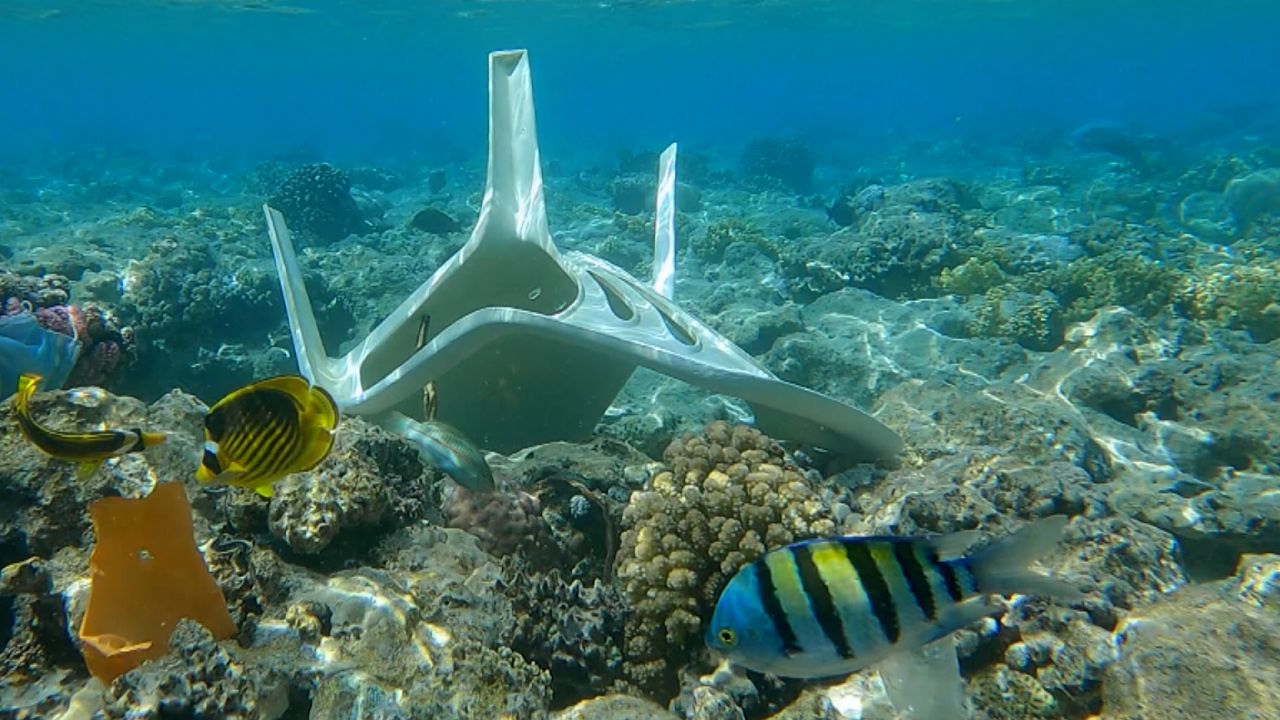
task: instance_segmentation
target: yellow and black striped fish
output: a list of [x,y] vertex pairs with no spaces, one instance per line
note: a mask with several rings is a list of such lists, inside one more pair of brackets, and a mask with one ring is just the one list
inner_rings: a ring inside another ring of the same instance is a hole
[[205,419],[205,443],[201,464],[196,476],[201,483],[218,482],[252,489],[265,497],[271,497],[274,483],[287,475],[311,469],[324,459],[332,447],[333,435],[339,420],[339,411],[332,397],[322,388],[310,385],[303,377],[289,375],[270,378],[233,391],[213,406]]
[[1020,593],[1076,598],[1079,594],[1064,582],[1030,571],[1027,564],[1054,549],[1067,523],[1066,516],[1053,516],[1034,523],[971,556],[961,556],[973,533],[935,538],[852,537],[805,541],[770,552],[740,570],[721,594],[706,635],[707,644],[745,668],[786,677],[813,678],[848,674],[891,657],[898,651],[915,651],[999,610],[991,596]]
[[105,460],[134,452],[139,452],[165,442],[165,434],[144,432],[140,429],[91,431],[87,432],[61,432],[46,428],[35,421],[30,414],[29,402],[37,389],[41,378],[33,374],[25,374],[19,378],[18,390],[14,398],[14,407],[19,426],[25,437],[40,450],[51,457],[81,464],[76,476],[82,479],[92,474]]

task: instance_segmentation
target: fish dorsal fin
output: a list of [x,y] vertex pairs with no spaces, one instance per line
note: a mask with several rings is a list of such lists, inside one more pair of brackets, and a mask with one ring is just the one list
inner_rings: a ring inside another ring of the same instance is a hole
[[306,379],[295,375],[282,375],[263,380],[240,388],[230,393],[217,402],[210,410],[210,414],[222,407],[230,404],[248,395],[265,390],[274,390],[285,394],[293,398],[302,409],[309,406],[308,395],[312,387]]
[[967,550],[981,538],[981,532],[974,530],[967,530],[943,535],[927,540],[937,553],[939,560],[954,560],[965,556]]

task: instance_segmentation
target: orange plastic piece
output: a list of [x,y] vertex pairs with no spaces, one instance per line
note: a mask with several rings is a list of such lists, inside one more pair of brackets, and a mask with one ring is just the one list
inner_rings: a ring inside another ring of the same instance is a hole
[[216,584],[195,544],[190,505],[182,483],[162,483],[144,499],[104,498],[89,505],[97,542],[90,559],[91,587],[86,613],[79,632],[85,661],[91,673],[105,683],[149,660],[164,656],[169,651],[169,637],[180,618],[190,618],[203,624],[219,640],[233,637],[237,631],[220,588]]

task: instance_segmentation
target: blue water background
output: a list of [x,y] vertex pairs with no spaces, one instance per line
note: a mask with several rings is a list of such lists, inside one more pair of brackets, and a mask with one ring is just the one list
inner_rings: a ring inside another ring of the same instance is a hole
[[907,0],[827,2],[632,2],[526,1],[350,2],[295,0],[289,3],[125,2],[4,0],[0,19],[0,157],[108,146],[178,158],[257,157],[296,152],[342,162],[375,160],[420,153],[454,160],[484,152],[486,52],[523,46],[531,50],[544,156],[562,157],[620,146],[657,149],[673,139],[705,150],[730,150],[757,136],[786,134],[817,141],[836,135],[871,149],[886,140],[938,140],[1064,133],[1085,122],[1112,121],[1159,133],[1180,133],[1268,116],[1280,94],[1280,5],[1274,0],[1185,1]]

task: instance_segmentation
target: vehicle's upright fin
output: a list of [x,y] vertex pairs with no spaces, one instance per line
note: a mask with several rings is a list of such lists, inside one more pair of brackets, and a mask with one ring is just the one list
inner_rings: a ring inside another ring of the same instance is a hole
[[660,156],[658,171],[658,183],[656,197],[655,234],[652,286],[656,292],[668,299],[674,299],[676,241],[675,232],[676,197],[676,168],[677,143],[672,143]]

